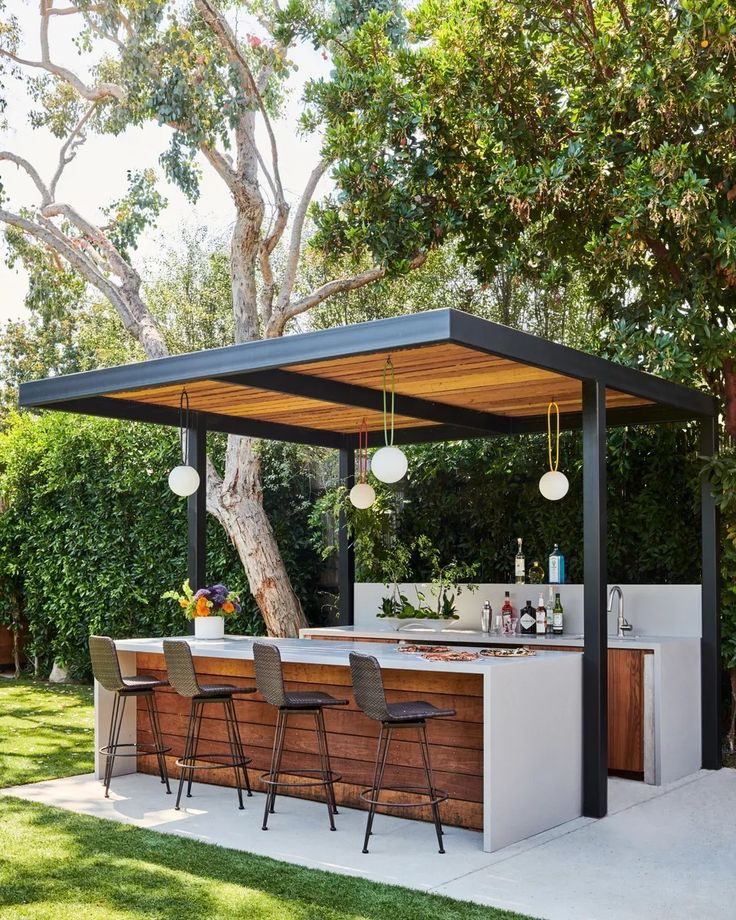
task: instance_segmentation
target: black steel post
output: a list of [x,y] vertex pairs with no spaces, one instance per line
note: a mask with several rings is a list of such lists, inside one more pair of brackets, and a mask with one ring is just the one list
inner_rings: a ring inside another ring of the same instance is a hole
[[[702,579],[701,614],[702,618],[701,657],[701,696],[702,766],[706,769],[720,769],[722,765],[721,746],[722,711],[720,609],[720,517],[709,481],[704,476],[701,483]],[[718,448],[718,418],[704,418],[701,423],[701,454],[706,457],[714,456]]]
[[[354,625],[354,599],[355,559],[353,542],[349,537],[346,518],[344,513],[340,513],[338,524],[338,547],[339,551],[338,572],[339,607],[339,625]],[[355,453],[352,444],[339,449],[339,474],[340,484],[350,490],[355,483]]]
[[606,423],[605,386],[599,381],[584,381],[582,385],[583,419],[584,617],[583,688],[583,812],[585,816],[600,818],[607,814],[608,741],[607,736],[607,675],[608,669],[606,593],[607,585],[607,524]]
[[200,478],[200,485],[196,492],[187,498],[188,538],[188,575],[191,587],[194,591],[206,584],[206,426],[200,413],[193,412],[190,417],[190,425],[186,433],[187,439],[188,463],[198,471]]

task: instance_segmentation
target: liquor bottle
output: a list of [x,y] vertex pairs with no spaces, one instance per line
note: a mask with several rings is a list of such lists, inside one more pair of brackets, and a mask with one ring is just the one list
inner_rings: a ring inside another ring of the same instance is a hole
[[502,626],[503,635],[512,635],[515,633],[517,620],[513,607],[510,601],[510,592],[506,590],[504,601],[501,612]]
[[546,632],[546,607],[544,601],[543,594],[540,592],[538,605],[536,611],[536,634],[539,638],[545,636]]
[[549,557],[549,584],[565,584],[565,558],[559,549],[558,544],[555,544],[553,551]]
[[544,570],[536,559],[529,568],[528,573],[528,582],[531,584],[542,584],[544,581]]
[[553,614],[555,598],[552,586],[550,584],[548,592],[548,596],[546,608],[546,635],[550,637],[553,633]]
[[490,602],[486,601],[482,607],[481,616],[481,629],[483,633],[490,634],[491,628],[491,624],[492,610]]
[[553,611],[553,631],[554,635],[562,635],[564,627],[564,612],[559,593],[555,593],[555,603]]
[[523,584],[525,580],[525,557],[522,550],[522,538],[517,538],[518,549],[515,558],[515,583],[519,584]]
[[520,613],[520,633],[523,635],[534,635],[536,630],[536,613],[535,609],[532,605],[530,600],[527,600],[525,606]]

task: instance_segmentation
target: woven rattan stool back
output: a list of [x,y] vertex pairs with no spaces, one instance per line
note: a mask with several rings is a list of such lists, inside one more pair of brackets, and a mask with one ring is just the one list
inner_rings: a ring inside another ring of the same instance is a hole
[[173,640],[163,639],[163,647],[169,682],[179,695],[186,697],[194,697],[200,695],[200,687],[197,679],[190,647],[187,642],[180,640]]
[[113,640],[109,637],[92,635],[88,640],[93,673],[94,677],[104,689],[113,692],[121,690],[124,686],[117,654]]
[[358,705],[368,717],[380,721],[385,721],[391,719],[387,706],[380,665],[375,657],[352,652],[349,655],[354,696]]
[[262,642],[254,642],[253,649],[255,667],[256,685],[260,693],[269,704],[278,707],[283,707],[288,704],[284,687],[282,665],[280,653],[276,646]]

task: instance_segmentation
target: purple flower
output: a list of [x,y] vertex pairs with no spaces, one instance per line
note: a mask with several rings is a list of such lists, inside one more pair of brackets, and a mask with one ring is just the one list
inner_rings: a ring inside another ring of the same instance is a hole
[[195,592],[193,596],[195,600],[196,599],[203,597],[209,598],[211,593],[209,589],[203,588]]

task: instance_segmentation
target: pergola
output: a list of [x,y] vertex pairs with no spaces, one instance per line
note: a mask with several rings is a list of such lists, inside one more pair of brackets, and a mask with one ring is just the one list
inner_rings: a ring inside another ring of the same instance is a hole
[[[330,447],[339,451],[341,481],[352,486],[359,425],[365,420],[372,446],[383,442],[382,367],[390,354],[396,373],[395,444],[523,434],[547,429],[547,404],[554,399],[560,406],[562,428],[583,430],[584,584],[583,723],[583,814],[600,818],[607,813],[607,646],[606,427],[698,420],[701,432],[701,453],[708,457],[717,451],[717,401],[704,393],[452,309],[436,311],[237,345],[21,384],[19,405],[172,426],[180,425],[180,397],[185,386],[191,409],[188,433],[189,461],[205,480],[205,435],[211,431]],[[718,513],[708,482],[702,484],[702,767],[720,768],[720,628]],[[202,487],[188,499],[189,578],[195,587],[205,582],[205,491]],[[353,623],[354,558],[343,521],[340,530],[339,590],[342,622]]]

